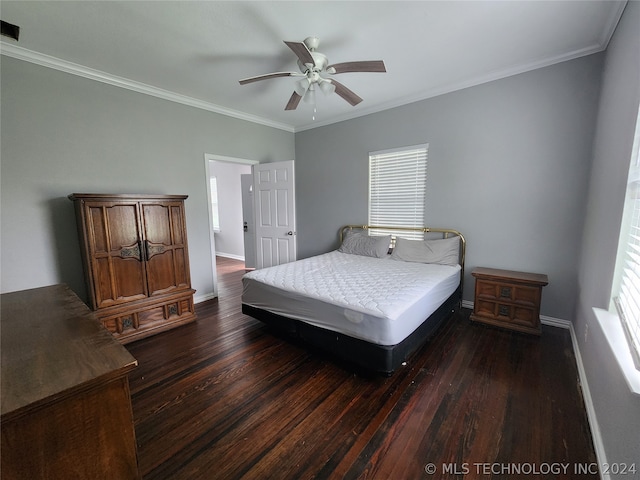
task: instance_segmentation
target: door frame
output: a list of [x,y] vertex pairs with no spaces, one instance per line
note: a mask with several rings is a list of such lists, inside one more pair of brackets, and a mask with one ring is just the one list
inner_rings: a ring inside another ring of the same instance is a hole
[[214,161],[241,164],[250,165],[259,164],[259,160],[254,160],[206,153],[204,154],[205,172],[205,181],[207,201],[207,206],[211,255],[211,265],[213,285],[213,298],[218,297],[218,286],[216,264],[216,256],[215,239],[213,230],[212,217],[211,198],[210,183],[209,179],[211,175],[210,161]]

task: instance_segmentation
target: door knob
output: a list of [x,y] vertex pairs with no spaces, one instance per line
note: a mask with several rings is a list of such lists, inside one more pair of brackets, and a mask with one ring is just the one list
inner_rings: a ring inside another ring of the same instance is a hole
[[288,231],[287,234],[287,235],[292,236],[293,234],[293,232],[292,231]]

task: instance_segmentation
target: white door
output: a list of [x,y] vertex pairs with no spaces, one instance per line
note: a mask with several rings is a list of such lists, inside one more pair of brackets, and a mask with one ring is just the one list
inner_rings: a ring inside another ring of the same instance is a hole
[[254,208],[256,231],[256,268],[262,268],[289,262],[295,260],[297,254],[295,212],[295,192],[294,161],[289,161],[253,165],[252,169],[253,173]]
[[255,255],[256,247],[255,224],[253,189],[253,175],[249,174],[241,174],[242,209],[243,225],[245,269],[253,269],[256,265]]

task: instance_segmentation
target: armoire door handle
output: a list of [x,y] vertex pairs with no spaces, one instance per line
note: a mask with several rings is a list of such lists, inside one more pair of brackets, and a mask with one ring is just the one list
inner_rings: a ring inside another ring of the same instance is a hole
[[154,244],[148,240],[144,240],[145,260],[149,261],[153,256],[164,253],[167,249],[164,244]]
[[132,246],[121,248],[119,255],[122,258],[134,258],[140,260],[138,261],[143,261],[144,257],[143,247],[142,243],[139,241]]

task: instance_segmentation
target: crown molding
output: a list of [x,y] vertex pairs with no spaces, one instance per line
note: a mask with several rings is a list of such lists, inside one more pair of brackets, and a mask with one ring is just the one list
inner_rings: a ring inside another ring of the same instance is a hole
[[51,56],[20,47],[2,40],[0,44],[0,54],[6,56],[60,71],[92,80],[144,94],[181,104],[262,125],[294,133],[294,128],[290,125],[276,122],[262,117],[251,115],[187,96],[168,91],[157,87],[114,75]]
[[600,38],[600,43],[603,47],[603,50],[606,49],[616,29],[619,22],[628,3],[628,0],[624,0],[617,3],[617,8],[612,11],[605,27]]
[[0,40],[0,54],[86,78],[185,105],[293,133],[304,131],[345,121],[421,101],[438,96],[538,69],[603,51],[607,48],[627,4],[627,0],[616,2],[617,8],[612,11],[598,42],[588,47],[553,57],[540,59],[511,68],[496,71],[464,81],[436,87],[416,95],[406,97],[372,107],[360,109],[322,121],[317,121],[297,127],[231,109],[114,75],[20,47],[4,40]]
[[[598,43],[582,49],[524,64],[511,68],[495,71],[488,74],[460,82],[438,87],[422,92],[418,95],[410,96],[369,108],[330,119],[298,127],[294,130],[298,132],[308,130],[352,119],[421,101],[431,98],[502,79],[578,58],[600,52],[606,49],[607,44]],[[611,35],[606,36],[610,39]]]

